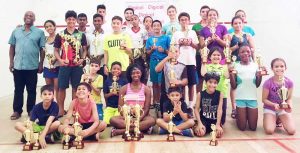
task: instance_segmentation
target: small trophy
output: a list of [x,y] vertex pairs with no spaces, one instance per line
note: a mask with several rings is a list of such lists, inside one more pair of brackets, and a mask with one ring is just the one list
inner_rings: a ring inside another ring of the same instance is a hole
[[69,64],[68,53],[69,44],[65,38],[65,40],[63,44],[65,55],[65,63],[68,64]]
[[33,133],[33,138],[35,142],[33,146],[33,150],[37,150],[41,149],[41,146],[39,142],[39,134],[40,133],[37,132]]
[[226,59],[226,63],[229,64],[231,63],[231,55],[230,44],[229,39],[225,39],[226,45],[226,47],[224,49],[224,54]]
[[216,31],[216,22],[214,19],[212,22],[211,20],[210,27],[209,28],[212,35],[213,37],[215,35]]
[[53,61],[54,62],[55,61],[55,57],[54,54],[51,54],[46,51],[46,53],[45,57],[46,57],[49,64],[49,69],[54,69]]
[[236,56],[232,56],[232,59],[233,63],[232,61],[233,69],[231,72],[233,74],[237,74],[237,72],[235,68],[235,63],[236,65],[235,61],[236,63],[237,57]]
[[76,146],[76,149],[83,149],[84,147],[84,142],[82,140],[82,136],[79,135],[79,132],[81,132],[83,127],[82,126],[79,122],[78,120],[79,118],[80,117],[78,112],[77,111],[74,115],[75,117],[75,121],[73,125],[74,130],[75,140],[73,143],[74,146]]
[[156,47],[157,38],[152,38],[153,43],[153,47]]
[[280,105],[279,105],[281,109],[286,109],[290,108],[289,104],[286,102],[288,95],[288,90],[285,86],[285,80],[283,76],[281,78],[280,76],[281,86],[281,87],[278,91],[279,96],[281,100],[281,101]]
[[117,81],[118,77],[117,76],[113,76],[112,79],[113,80],[112,85],[110,91],[111,92],[118,93],[119,89],[119,86]]
[[90,59],[86,58],[86,64],[83,69],[84,74],[86,74],[87,78],[84,78],[84,82],[89,83],[93,82],[92,81],[92,78],[89,77],[90,73]]
[[98,31],[94,32],[95,36],[95,37],[93,41],[93,45],[95,49],[95,55],[98,55],[98,50],[100,46],[101,41],[99,41],[98,36],[100,34]]
[[168,133],[167,141],[175,141],[175,136],[173,134],[174,129],[175,125],[172,120],[174,116],[172,111],[170,114],[169,112],[170,118],[170,120],[168,124],[168,129],[169,135]]
[[208,61],[208,56],[209,50],[207,46],[208,44],[208,39],[206,39],[204,45],[205,45],[203,49],[201,49],[201,51],[202,63],[207,63]]
[[124,37],[125,37],[125,34],[122,34],[122,39],[120,41],[120,48],[121,50],[125,50],[126,48],[126,41]]
[[258,70],[260,74],[260,75],[264,76],[262,75],[268,75],[267,71],[264,69],[262,57],[260,54],[255,54],[256,56],[256,63],[258,64],[259,70]]
[[65,132],[63,133],[65,133],[63,137],[63,150],[69,150],[71,148],[70,139],[70,135],[69,134],[70,130],[68,127],[64,130]]
[[143,138],[143,134],[141,133],[139,129],[140,127],[140,122],[141,110],[143,113],[142,108],[139,104],[135,104],[134,107],[134,117],[135,115],[134,120],[134,135],[133,140],[138,141],[142,138]]
[[25,124],[26,130],[24,131],[23,136],[25,138],[26,142],[24,146],[23,147],[23,151],[30,151],[34,148],[33,147],[31,143],[32,133],[33,135],[32,123],[29,118],[24,122]]
[[[171,32],[172,32],[172,36],[170,44],[170,52],[176,53],[176,46],[175,48],[176,43],[174,39],[173,34],[174,34],[176,30],[175,27],[172,27]],[[170,63],[174,63],[172,64],[177,63],[177,59],[176,58],[172,58],[170,62]]]
[[211,139],[209,144],[212,146],[217,146],[218,144],[218,140],[215,138],[217,137],[216,126],[215,124],[211,124],[212,133],[211,131],[210,136],[211,134]]
[[126,141],[130,141],[132,138],[130,134],[130,126],[131,122],[130,109],[131,109],[130,106],[129,106],[126,104],[125,103],[122,107],[123,116],[125,120],[125,125],[126,129],[125,127],[125,132],[123,136],[123,137],[125,140]]
[[170,68],[169,76],[170,84],[171,87],[175,87],[177,85],[172,81],[176,80],[176,74],[174,69],[174,65],[173,64],[169,64],[171,65]]

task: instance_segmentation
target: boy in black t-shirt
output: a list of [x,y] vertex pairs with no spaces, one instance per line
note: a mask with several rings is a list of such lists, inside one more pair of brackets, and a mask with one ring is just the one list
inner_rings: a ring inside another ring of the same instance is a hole
[[215,124],[217,128],[217,137],[221,137],[223,134],[223,130],[221,120],[222,114],[223,96],[220,91],[216,90],[216,88],[220,79],[219,75],[218,75],[214,73],[206,73],[204,77],[206,84],[207,89],[197,94],[196,106],[194,111],[197,121],[197,125],[194,130],[195,135],[201,137],[208,133],[212,132],[211,128],[211,124]]
[[[38,132],[40,133],[39,137],[39,141],[41,145],[42,149],[46,147],[46,142],[49,143],[53,143],[53,140],[51,140],[51,133],[57,130],[60,123],[57,119],[58,114],[59,110],[57,103],[54,100],[54,90],[52,85],[46,85],[41,88],[41,97],[43,100],[42,102],[35,105],[32,110],[30,118],[30,121],[34,122],[37,121],[37,123],[33,123],[33,132]],[[24,133],[26,129],[25,125],[21,122],[17,122],[15,126],[16,130],[23,134]],[[24,136],[20,141],[25,142]]]
[[187,106],[185,102],[181,101],[182,93],[181,89],[177,87],[173,88],[169,88],[168,92],[168,96],[170,100],[171,101],[166,101],[163,105],[163,118],[161,119],[162,118],[157,119],[157,125],[160,127],[159,134],[167,134],[168,124],[170,121],[170,113],[172,112],[174,116],[172,120],[175,125],[174,129],[174,133],[176,133],[185,136],[193,137],[193,132],[191,128],[195,124],[193,119],[189,118],[188,114],[187,113]]

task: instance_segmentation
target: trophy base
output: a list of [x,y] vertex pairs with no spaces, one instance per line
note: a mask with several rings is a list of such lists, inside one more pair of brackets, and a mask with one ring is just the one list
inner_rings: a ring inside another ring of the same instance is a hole
[[207,64],[208,60],[207,62],[207,59],[202,59],[202,63],[205,64]]
[[213,146],[217,146],[218,145],[218,141],[216,139],[215,141],[211,140],[209,144],[209,145]]
[[69,150],[71,148],[71,144],[68,142],[67,144],[64,140],[63,142],[63,150]]
[[34,150],[38,150],[41,149],[41,145],[40,144],[38,145],[33,145],[32,149]]
[[267,71],[262,70],[262,71],[259,72],[261,76],[268,75]]
[[31,144],[25,144],[23,147],[23,151],[31,151],[33,148]]
[[168,141],[175,141],[175,136],[173,135],[168,135],[167,140]]
[[132,136],[131,135],[123,134],[122,138],[126,141],[131,141],[132,140]]
[[144,139],[144,135],[141,133],[137,135],[138,136],[133,137],[133,141],[138,141],[142,139],[143,137]]
[[237,71],[236,70],[232,70],[231,73],[233,74],[237,74]]
[[83,141],[79,141],[78,143],[77,141],[76,149],[83,149],[84,147],[84,142]]
[[281,109],[288,109],[289,108],[289,104],[285,102],[283,103],[282,103],[279,105]]

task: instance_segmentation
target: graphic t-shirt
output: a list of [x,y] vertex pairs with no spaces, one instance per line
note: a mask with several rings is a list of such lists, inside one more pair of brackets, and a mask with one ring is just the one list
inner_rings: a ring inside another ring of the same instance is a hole
[[216,90],[214,93],[210,94],[205,90],[206,91],[201,91],[200,108],[200,118],[202,122],[214,124],[217,122],[217,112],[219,104],[220,96],[220,91]]

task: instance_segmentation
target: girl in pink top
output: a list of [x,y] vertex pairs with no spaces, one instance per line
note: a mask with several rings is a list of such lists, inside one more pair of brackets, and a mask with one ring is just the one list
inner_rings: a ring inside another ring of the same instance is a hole
[[[125,103],[130,105],[133,104],[135,105],[137,103],[141,105],[143,109],[143,114],[141,114],[140,123],[140,131],[145,131],[149,129],[150,132],[152,128],[155,124],[155,119],[149,115],[150,102],[151,98],[151,93],[149,87],[145,86],[140,80],[144,80],[144,73],[142,67],[137,64],[133,64],[128,67],[126,73],[127,79],[129,83],[121,88],[119,92],[119,111],[121,110],[120,109],[124,104]],[[114,128],[112,129],[111,136],[120,135],[125,133],[125,121],[123,116],[116,116],[111,118],[110,123]],[[125,98],[126,102],[123,102]],[[134,127],[133,125],[130,127]]]
[[76,113],[80,114],[79,115],[78,122],[82,125],[83,129],[79,134],[80,135],[85,139],[94,140],[98,140],[99,138],[100,132],[104,130],[107,126],[105,122],[99,121],[99,119],[97,109],[95,102],[90,99],[89,97],[91,94],[91,86],[87,83],[83,82],[78,85],[76,93],[77,98],[72,101],[71,103],[65,119],[63,123],[65,124],[59,126],[59,130],[61,133],[65,133],[67,128],[70,130],[69,135],[74,135],[74,129],[73,127],[69,125],[72,117]]

